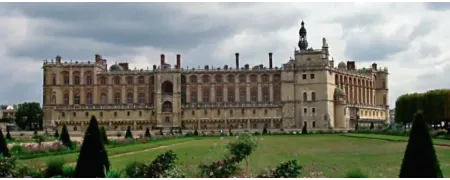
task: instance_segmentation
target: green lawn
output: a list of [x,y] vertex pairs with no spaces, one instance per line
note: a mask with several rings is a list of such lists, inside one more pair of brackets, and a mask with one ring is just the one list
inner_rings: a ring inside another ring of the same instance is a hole
[[[338,134],[333,135],[281,136],[259,136],[259,148],[250,156],[250,170],[254,175],[258,174],[266,168],[275,166],[284,161],[294,159],[298,160],[303,167],[301,176],[308,176],[309,172],[322,172],[327,177],[344,177],[347,171],[358,168],[369,174],[370,177],[398,177],[400,167],[406,145],[406,142],[402,141],[397,142],[377,139],[369,139],[365,137],[356,138]],[[202,162],[211,162],[220,159],[225,152],[224,147],[229,140],[235,139],[235,137],[229,137],[222,140],[218,137],[212,138],[203,138],[199,140],[188,138],[157,142],[152,144],[137,145],[107,149],[113,169],[122,169],[129,163],[134,161],[141,162],[150,162],[158,155],[168,150],[172,150],[178,155],[180,164],[182,169],[190,175],[193,170],[195,174],[198,170],[198,165]],[[444,176],[445,177],[450,177],[450,147],[435,146]],[[27,160],[28,163],[41,164],[50,157]],[[169,147],[163,147],[152,149],[145,151],[139,151],[153,147],[178,143],[180,144],[176,144]],[[77,155],[61,155],[68,159],[75,160]],[[130,151],[138,151],[134,153],[120,154]],[[385,137],[400,138],[395,136],[387,136]]]

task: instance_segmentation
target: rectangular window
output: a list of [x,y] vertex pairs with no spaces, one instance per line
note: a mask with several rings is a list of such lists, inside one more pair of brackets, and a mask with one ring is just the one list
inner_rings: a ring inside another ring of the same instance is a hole
[[315,110],[317,109],[313,108],[312,109],[312,113],[315,114]]
[[307,115],[307,108],[304,108],[304,115]]
[[310,74],[310,78],[313,79],[315,78],[315,75],[314,74]]
[[302,79],[306,79],[307,75],[306,77],[306,74],[302,74]]

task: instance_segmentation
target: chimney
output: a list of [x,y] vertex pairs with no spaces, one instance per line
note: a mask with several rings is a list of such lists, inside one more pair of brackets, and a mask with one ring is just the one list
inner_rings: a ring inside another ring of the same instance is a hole
[[263,69],[264,68],[263,64],[260,64],[259,67],[259,69]]
[[61,63],[61,61],[62,57],[58,55],[54,58],[56,59],[56,63]]
[[351,70],[351,62],[349,61],[347,61],[347,70]]
[[181,69],[181,55],[179,54],[176,55],[177,59],[177,63],[176,61],[177,65],[177,68],[180,69]]
[[273,65],[272,61],[272,57],[273,53],[271,51],[269,54],[269,69],[272,69]]
[[224,70],[228,70],[228,65],[224,65]]
[[377,64],[375,63],[372,64],[372,69],[375,70],[377,70]]
[[235,53],[236,61],[236,69],[239,69],[239,53]]
[[119,63],[119,67],[120,66],[125,70],[129,70],[129,68],[128,63]]
[[165,55],[163,54],[161,54],[160,62],[161,60],[160,64],[161,62],[161,65],[163,65],[165,64]]
[[248,70],[249,68],[249,64],[245,64],[244,68],[246,69],[244,70]]
[[207,65],[205,65],[204,68],[205,70],[209,70],[209,66]]
[[157,69],[157,65],[153,65],[153,70],[156,70]]

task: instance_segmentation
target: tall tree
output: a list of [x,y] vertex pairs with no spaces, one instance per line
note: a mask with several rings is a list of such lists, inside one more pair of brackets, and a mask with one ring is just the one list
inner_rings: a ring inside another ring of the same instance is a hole
[[14,138],[12,138],[9,130],[7,130],[6,138],[7,140],[11,140]]
[[10,157],[9,149],[8,149],[6,140],[5,139],[2,131],[0,128],[0,154],[2,154],[4,158],[5,157]]
[[88,127],[84,136],[84,138],[76,167],[75,172],[74,178],[104,178],[109,170],[110,164],[108,158],[107,153],[101,140],[99,127],[95,116],[92,116]]
[[129,126],[128,125],[127,130],[125,136],[126,139],[131,138],[129,139],[133,139],[133,136],[131,131],[131,127]]
[[421,112],[420,112],[415,115],[415,120],[414,120],[408,143],[406,149],[401,167],[400,174],[400,178],[441,178],[443,177],[437,157],[435,151],[429,131],[426,123]]
[[104,127],[102,126],[100,130],[102,142],[105,144],[108,144],[109,143],[106,131]]
[[144,137],[145,136],[147,138],[151,138],[151,136],[149,128],[147,126],[145,133]]
[[55,138],[59,139],[60,136],[58,130],[56,128],[54,135]]
[[72,148],[73,145],[68,132],[66,125],[63,125],[62,132],[61,131],[60,141],[67,147]]
[[22,129],[32,130],[34,129],[33,125],[37,125],[38,127],[36,128],[42,129],[43,124],[42,126],[43,120],[42,122],[43,115],[43,111],[39,103],[35,102],[24,102],[26,103],[19,104],[18,107],[17,111],[15,115],[15,121],[18,126]]

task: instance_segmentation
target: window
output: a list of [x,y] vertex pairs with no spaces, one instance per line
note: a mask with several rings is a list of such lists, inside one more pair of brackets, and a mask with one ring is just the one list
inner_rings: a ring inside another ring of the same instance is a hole
[[209,102],[209,92],[210,88],[208,87],[204,87],[202,91],[203,91],[202,94],[203,98],[202,96],[203,99],[203,102]]
[[118,92],[116,93],[115,94],[114,103],[117,104],[121,104],[121,96],[120,98],[121,94]]
[[267,74],[263,74],[262,76],[261,74],[261,78],[262,82],[269,82],[269,76]]
[[217,115],[220,115],[221,113],[220,109],[217,109]]
[[128,116],[130,116],[130,112],[128,110],[127,115]]
[[166,117],[165,120],[166,123],[170,123],[170,117]]
[[117,112],[114,112],[114,117],[117,117]]
[[243,109],[241,109],[241,114],[244,115],[245,114],[245,110]]
[[259,100],[257,99],[258,95],[257,88],[255,87],[253,87],[251,91],[251,102],[256,102]]
[[315,128],[316,124],[316,122],[314,120],[312,123],[312,127]]
[[266,115],[268,114],[268,110],[266,108],[264,111],[265,116]]
[[307,93],[305,91],[303,94],[303,101],[307,101]]
[[52,104],[56,104],[56,95],[52,95]]
[[103,112],[100,112],[100,117],[104,116],[103,115]]
[[234,83],[235,82],[235,78],[234,75],[228,75],[227,79],[228,83]]
[[273,96],[274,102],[280,102],[281,100],[281,93],[280,86],[276,85],[278,86],[274,86],[273,89]]
[[385,89],[386,87],[386,80],[383,79],[382,82],[382,88]]
[[218,74],[220,75],[216,75],[215,78],[216,83],[222,83],[222,79],[223,79],[222,75]]
[[63,117],[65,117],[65,112],[62,112],[61,115]]
[[162,111],[165,112],[172,112],[172,103],[168,101],[166,101],[163,103],[163,107]]
[[228,102],[234,102],[235,100],[235,91],[234,87],[229,87],[228,90],[228,97],[227,95]]
[[254,113],[252,114],[256,114],[256,110],[254,108],[252,112]]
[[63,77],[64,81],[64,85],[69,85],[70,81],[69,80],[69,75],[67,74],[66,73]]
[[140,92],[139,95],[139,103],[141,104],[145,104],[145,93],[144,92]]
[[312,108],[312,113],[315,114],[316,110],[315,108]]
[[128,104],[132,104],[133,102],[133,94],[132,93],[128,93],[127,96],[127,102]]
[[247,101],[246,98],[246,87],[245,86],[241,86],[239,89],[239,92],[240,102],[246,102]]
[[101,96],[101,104],[107,104],[107,97],[105,93],[102,93]]
[[74,104],[80,104],[80,98],[79,94],[75,94],[74,99]]
[[216,102],[222,102],[223,100],[222,93],[222,89],[223,91],[222,87],[216,87]]
[[193,115],[195,115],[195,111],[193,109],[191,113]]
[[92,84],[92,77],[91,76],[87,76],[86,79],[86,85],[91,86]]
[[73,117],[76,117],[76,112],[73,112]]
[[262,98],[263,102],[268,102],[270,101],[269,92],[269,88],[267,87],[263,87],[262,90]]
[[85,112],[85,116],[88,117],[89,115],[89,113],[87,112]]
[[304,113],[306,116],[307,112],[307,108],[304,108]]
[[209,75],[203,75],[202,78],[203,83],[207,84],[207,83],[211,82],[209,80]]
[[138,79],[138,83],[140,84],[144,84],[145,82],[145,78],[142,76],[141,75]]
[[142,116],[142,111],[139,111],[139,116]]
[[204,110],[204,115],[207,115],[208,114],[207,110]]
[[242,75],[239,75],[239,82],[242,83],[246,83],[246,76],[244,74],[240,74]]
[[120,83],[120,77],[115,77],[114,80],[114,84],[119,85]]
[[195,91],[191,91],[191,103],[197,103],[197,92]]
[[105,77],[101,77],[100,80],[100,84],[102,85],[106,85],[106,78]]
[[312,92],[311,95],[311,99],[312,101],[316,101],[316,96],[315,92]]
[[80,85],[80,77],[76,76],[75,75],[74,81],[74,85]]
[[306,79],[306,74],[302,74],[302,79]]
[[87,104],[89,105],[93,104],[92,99],[92,93],[88,92],[90,93],[87,93]]
[[191,75],[190,78],[190,83],[195,84],[197,83],[197,76],[193,75]]
[[230,110],[230,115],[233,115],[233,110]]
[[127,77],[127,84],[131,85],[132,83],[133,85],[133,77]]
[[53,74],[52,77],[52,85],[56,85],[56,74]]
[[77,131],[77,127],[75,127],[77,126],[73,127],[73,131]]
[[250,75],[250,79],[251,83],[257,83],[258,82],[257,77],[255,74],[251,74],[253,75]]
[[310,74],[310,78],[313,79],[315,78],[315,75],[314,74]]
[[385,95],[383,95],[383,105],[387,105],[387,96]]

